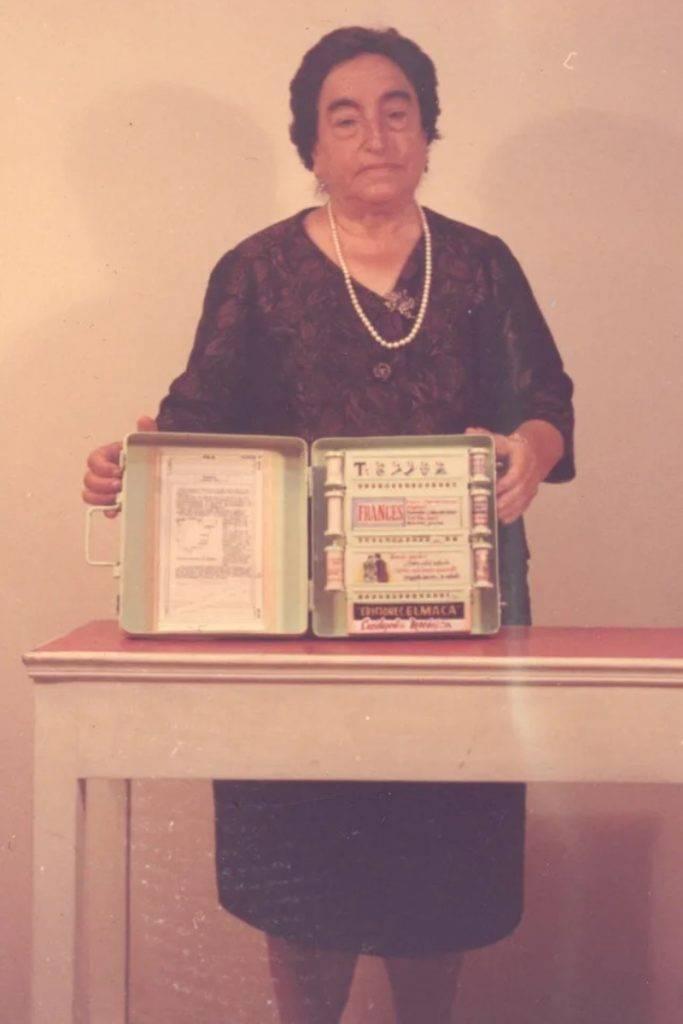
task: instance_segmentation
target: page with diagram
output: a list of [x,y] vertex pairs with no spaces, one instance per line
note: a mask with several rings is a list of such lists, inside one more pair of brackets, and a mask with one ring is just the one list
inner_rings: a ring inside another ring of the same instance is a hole
[[229,450],[170,447],[159,452],[158,476],[159,488],[157,507],[158,525],[156,599],[157,629],[164,631],[219,631],[256,632],[265,630],[268,617],[267,560],[268,545],[264,541],[264,506],[268,490],[269,453],[251,448]]

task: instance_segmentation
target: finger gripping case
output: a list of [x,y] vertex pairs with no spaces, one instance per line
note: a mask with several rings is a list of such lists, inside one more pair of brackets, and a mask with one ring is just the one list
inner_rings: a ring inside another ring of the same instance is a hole
[[132,433],[125,438],[121,458],[124,469],[120,506],[120,553],[118,563],[96,562],[90,556],[90,522],[100,507],[89,509],[86,543],[88,562],[113,565],[119,580],[118,610],[121,627],[131,635],[234,635],[297,636],[311,628],[320,637],[483,635],[498,631],[500,614],[495,497],[495,455],[493,439],[487,434],[407,437],[324,438],[310,445],[296,437],[170,433]]

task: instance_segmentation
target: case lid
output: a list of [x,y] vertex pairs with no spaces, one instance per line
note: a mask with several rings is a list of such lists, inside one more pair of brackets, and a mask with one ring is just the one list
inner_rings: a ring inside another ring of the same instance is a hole
[[[119,612],[121,626],[132,635],[301,635],[307,631],[310,609],[313,632],[322,637],[397,635],[460,635],[494,633],[500,626],[495,501],[495,455],[493,439],[487,435],[319,439],[311,447],[309,468],[306,442],[294,437],[148,432],[128,434],[121,453],[123,466]],[[308,506],[311,497],[310,538]]]
[[307,630],[309,605],[307,521],[307,447],[299,438],[150,432],[130,434],[124,441],[123,456],[120,623],[131,634],[302,634]]

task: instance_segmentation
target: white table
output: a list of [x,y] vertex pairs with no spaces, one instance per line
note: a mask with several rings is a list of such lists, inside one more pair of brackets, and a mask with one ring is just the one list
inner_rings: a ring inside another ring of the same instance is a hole
[[516,628],[483,640],[436,641],[208,640],[145,640],[125,638],[113,621],[91,623],[24,656],[36,695],[33,1024],[123,1024],[127,1021],[129,780],[136,778],[230,778],[683,782],[683,630]]

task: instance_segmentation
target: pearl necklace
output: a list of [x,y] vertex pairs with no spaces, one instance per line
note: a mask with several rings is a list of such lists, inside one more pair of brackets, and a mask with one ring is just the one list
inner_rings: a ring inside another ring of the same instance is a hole
[[412,328],[406,336],[395,341],[388,341],[377,331],[363,310],[356,294],[348,267],[342,253],[337,226],[334,218],[330,200],[326,206],[335,253],[340,266],[351,302],[359,318],[373,339],[381,346],[388,349],[396,349],[407,345],[413,341],[422,326],[428,305],[431,285],[432,271],[432,242],[431,235],[424,211],[421,206],[417,206],[423,228],[425,243],[425,276],[422,296],[418,312]]

